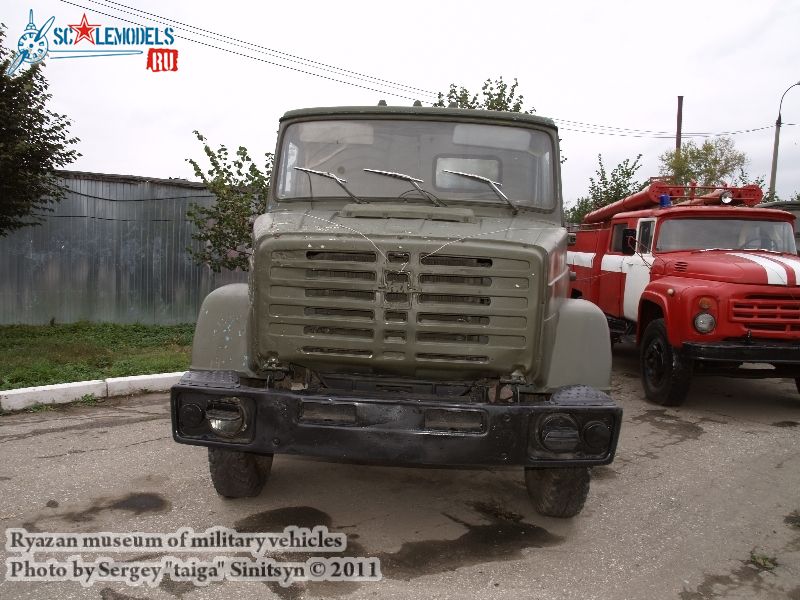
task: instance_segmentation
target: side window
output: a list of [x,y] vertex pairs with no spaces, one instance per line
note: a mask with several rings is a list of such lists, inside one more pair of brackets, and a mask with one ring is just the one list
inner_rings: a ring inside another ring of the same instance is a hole
[[616,253],[623,253],[623,246],[624,230],[627,228],[625,223],[614,224],[611,237],[611,246],[610,251]]
[[639,229],[637,237],[637,249],[639,253],[646,254],[651,253],[654,227],[654,220],[649,220],[645,221],[643,220],[639,222]]

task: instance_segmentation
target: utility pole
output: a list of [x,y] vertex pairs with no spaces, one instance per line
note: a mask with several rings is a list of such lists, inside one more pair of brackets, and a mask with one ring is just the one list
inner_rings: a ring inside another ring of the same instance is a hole
[[782,125],[781,116],[782,102],[787,92],[795,86],[800,86],[800,80],[787,88],[781,97],[777,119],[775,125],[775,131],[773,153],[768,198],[766,198],[770,201],[774,200],[776,177],[779,142],[781,123]]
[[676,151],[676,158],[679,157],[681,148],[682,121],[683,103],[683,96],[678,96],[677,119],[675,147]]

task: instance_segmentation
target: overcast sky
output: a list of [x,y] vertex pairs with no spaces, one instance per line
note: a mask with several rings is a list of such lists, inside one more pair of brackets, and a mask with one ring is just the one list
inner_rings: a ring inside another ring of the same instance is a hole
[[[779,99],[786,88],[800,79],[800,0],[631,2],[617,1],[438,2],[410,0],[392,3],[350,1],[251,3],[230,0],[214,3],[122,0],[123,4],[77,0],[4,0],[0,18],[8,27],[7,44],[14,49],[32,8],[37,26],[55,15],[54,28],[79,23],[85,11],[91,25],[130,27],[123,19],[164,28],[154,17],[125,15],[125,5],[284,53],[431,92],[444,91],[452,81],[477,92],[486,77],[518,78],[526,102],[540,115],[589,125],[559,123],[564,155],[563,190],[566,203],[585,193],[601,153],[609,169],[625,158],[643,154],[641,179],[657,174],[659,154],[674,147],[677,95],[684,95],[684,131],[714,133],[766,128],[733,136],[737,146],[750,157],[749,174],[769,176]],[[179,71],[155,74],[145,69],[145,55],[45,61],[54,110],[70,116],[82,156],[70,169],[149,176],[194,178],[184,159],[202,155],[191,130],[198,129],[214,144],[244,145],[257,155],[274,149],[277,120],[286,110],[309,106],[372,105],[382,98],[390,104],[410,105],[413,99],[395,96],[373,80],[350,80],[382,91],[363,89],[214,49],[186,39],[177,39]],[[788,125],[800,122],[800,86],[785,95],[776,192],[785,198],[800,190],[800,127]],[[275,62],[274,56],[176,30],[181,35]],[[394,92],[430,103],[424,92],[398,92]],[[345,73],[324,72],[331,77],[345,79]],[[316,70],[294,62],[294,68]]]

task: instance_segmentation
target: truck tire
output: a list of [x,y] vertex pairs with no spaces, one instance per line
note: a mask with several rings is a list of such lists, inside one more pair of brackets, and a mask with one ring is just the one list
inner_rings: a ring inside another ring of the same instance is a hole
[[588,467],[559,468],[539,468],[525,467],[525,481],[528,492],[535,509],[542,515],[559,518],[566,518],[575,516],[582,510],[589,491],[590,483],[590,471]]
[[208,447],[209,470],[214,487],[218,494],[224,497],[231,498],[253,497],[259,495],[270,473],[273,457],[272,455],[259,455],[218,448]]
[[662,406],[678,406],[685,401],[691,382],[693,367],[692,361],[684,358],[678,350],[671,346],[668,340],[664,319],[655,319],[647,327],[642,338],[640,358],[642,375],[642,381],[646,397],[649,401]]

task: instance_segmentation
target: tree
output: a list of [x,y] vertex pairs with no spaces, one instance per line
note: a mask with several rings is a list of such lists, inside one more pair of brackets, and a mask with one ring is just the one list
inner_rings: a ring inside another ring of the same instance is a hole
[[694,180],[700,185],[719,185],[725,182],[731,183],[737,175],[747,177],[744,168],[749,162],[746,153],[736,150],[734,140],[729,137],[719,137],[712,140],[707,139],[699,146],[693,141],[683,143],[679,152],[673,150],[665,152],[660,158],[661,163],[660,170],[661,175],[673,177],[676,184],[681,185],[687,185]]
[[[516,77],[511,85],[505,82],[502,76],[494,81],[488,77],[481,88],[481,97],[477,94],[472,94],[466,87],[451,83],[447,93],[439,92],[437,102],[431,106],[438,107],[448,107],[452,105],[456,108],[471,109],[491,110],[531,114],[535,113],[535,108],[531,107],[527,110],[523,110],[524,98],[522,94],[517,95],[518,82]],[[559,161],[563,164],[567,159],[562,153]]]
[[596,171],[596,177],[589,177],[589,192],[587,196],[578,198],[575,205],[565,210],[565,220],[570,223],[578,223],[582,221],[586,214],[611,203],[624,198],[642,189],[643,183],[636,180],[636,173],[641,167],[640,160],[643,155],[639,154],[634,160],[625,159],[608,173],[603,162],[602,155],[598,154],[598,167]]
[[197,263],[208,265],[214,272],[224,269],[249,271],[249,258],[252,254],[251,230],[255,218],[266,211],[266,202],[273,162],[273,154],[265,153],[265,166],[261,168],[255,164],[245,147],[239,145],[234,158],[230,158],[228,149],[223,144],[215,151],[209,146],[205,137],[197,131],[193,132],[202,145],[211,167],[204,171],[198,162],[192,159],[187,159],[193,168],[196,175],[216,198],[216,202],[209,208],[195,203],[188,208],[187,216],[197,229],[192,238],[202,243],[200,249],[186,249]]
[[453,103],[458,108],[492,110],[533,114],[536,110],[532,107],[527,110],[523,110],[524,96],[517,94],[518,81],[515,77],[511,85],[505,82],[501,76],[498,80],[493,81],[488,77],[481,89],[481,98],[476,94],[472,94],[467,88],[451,83],[447,93],[439,92],[437,102],[432,105],[435,107],[446,107]]
[[42,64],[35,64],[23,72],[10,77],[6,72],[13,59],[13,54],[4,46],[6,26],[0,22],[0,238],[13,230],[29,225],[41,224],[43,213],[52,211],[52,204],[63,198],[64,190],[59,183],[56,170],[70,164],[80,155],[72,146],[80,140],[67,133],[71,123],[65,116],[50,111],[45,107],[52,95],[47,93],[48,85],[42,71]]

